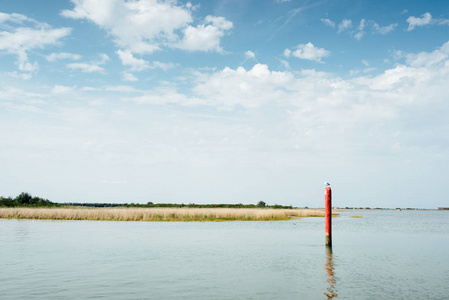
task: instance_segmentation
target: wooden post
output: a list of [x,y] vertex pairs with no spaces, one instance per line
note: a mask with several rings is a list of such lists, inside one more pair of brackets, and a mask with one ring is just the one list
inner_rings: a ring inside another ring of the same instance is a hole
[[325,240],[326,246],[332,246],[332,205],[331,201],[332,195],[331,189],[328,185],[325,189]]

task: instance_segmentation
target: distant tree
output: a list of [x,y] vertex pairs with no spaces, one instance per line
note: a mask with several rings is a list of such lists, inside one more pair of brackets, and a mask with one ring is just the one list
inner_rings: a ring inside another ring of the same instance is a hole
[[23,192],[21,194],[17,196],[14,200],[20,205],[30,205],[34,204],[33,198],[30,194]]
[[14,200],[10,197],[5,197],[7,198],[1,197],[0,198],[0,206],[12,207],[16,205],[15,204]]
[[259,201],[257,204],[258,207],[265,207],[266,205],[267,204],[263,201]]

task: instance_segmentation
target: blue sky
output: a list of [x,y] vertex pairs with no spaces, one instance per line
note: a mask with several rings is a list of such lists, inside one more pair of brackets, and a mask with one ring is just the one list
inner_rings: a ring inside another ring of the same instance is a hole
[[448,97],[449,69],[449,4],[445,1],[236,1],[127,1],[121,0],[25,1],[0,1],[0,169],[0,195],[14,196],[24,191],[58,202],[99,202],[256,203],[261,200],[271,204],[317,207],[323,206],[323,181],[332,182],[335,206],[406,207],[431,208],[448,205],[449,194],[444,187],[448,177],[449,113]]

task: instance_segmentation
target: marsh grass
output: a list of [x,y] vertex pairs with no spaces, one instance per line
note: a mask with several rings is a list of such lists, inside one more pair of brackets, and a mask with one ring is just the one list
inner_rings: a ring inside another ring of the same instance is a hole
[[31,219],[72,220],[98,220],[121,221],[259,221],[286,220],[294,218],[311,217],[320,217],[324,216],[324,211],[317,209],[272,209],[256,208],[252,209],[220,208],[127,208],[121,207],[117,208],[107,208],[63,207],[61,208],[0,208],[0,218]]

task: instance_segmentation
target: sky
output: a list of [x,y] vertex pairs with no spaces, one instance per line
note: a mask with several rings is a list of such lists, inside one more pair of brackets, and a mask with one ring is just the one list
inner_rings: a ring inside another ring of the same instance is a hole
[[168,0],[76,0],[14,1],[0,0],[0,195],[15,197],[23,191],[56,202],[165,203],[258,203],[316,207],[324,207],[324,181],[330,182],[333,190],[333,205],[341,207],[432,208],[449,205],[449,193],[446,183],[449,175],[449,1],[259,0],[182,1]]

